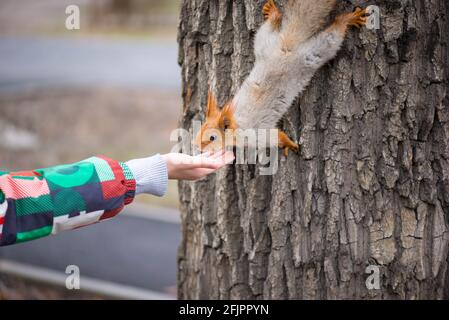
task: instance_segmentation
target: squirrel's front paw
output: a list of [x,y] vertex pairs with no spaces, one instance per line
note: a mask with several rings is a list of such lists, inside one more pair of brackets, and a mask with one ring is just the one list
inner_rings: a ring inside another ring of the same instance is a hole
[[282,131],[280,131],[279,134],[279,147],[283,149],[283,152],[286,157],[288,156],[289,152],[289,150],[291,150],[297,153],[299,152],[299,145],[293,141]]
[[299,146],[298,144],[293,142],[292,145],[286,146],[283,148],[283,153],[285,157],[288,157],[289,151],[290,150],[295,151],[293,152],[298,153],[299,151]]

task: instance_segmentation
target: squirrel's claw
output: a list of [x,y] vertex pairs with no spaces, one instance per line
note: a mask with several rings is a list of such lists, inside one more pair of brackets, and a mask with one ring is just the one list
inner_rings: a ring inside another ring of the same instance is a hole
[[291,145],[287,146],[286,145],[283,149],[283,153],[285,157],[288,157],[289,151],[290,150],[291,150],[296,153],[299,153],[299,145],[296,143],[292,143]]
[[367,24],[368,20],[367,16],[371,15],[370,14],[365,7],[365,9],[358,7],[352,12],[339,14],[330,28],[332,30],[334,29],[340,32],[343,36],[346,34],[347,28],[353,26],[359,28],[363,27]]
[[366,15],[369,15],[368,11],[359,7],[358,7],[353,11],[355,12],[350,13],[348,19],[348,26],[354,26],[358,28],[360,28],[366,25],[368,20]]
[[273,0],[268,0],[263,7],[262,11],[265,19],[271,21],[271,23],[274,29],[278,30],[280,27],[282,20],[282,15],[280,11]]
[[291,140],[283,131],[280,131],[279,134],[279,145],[283,150],[283,154],[287,157],[289,153],[289,150],[291,150],[298,154],[299,150],[299,145]]

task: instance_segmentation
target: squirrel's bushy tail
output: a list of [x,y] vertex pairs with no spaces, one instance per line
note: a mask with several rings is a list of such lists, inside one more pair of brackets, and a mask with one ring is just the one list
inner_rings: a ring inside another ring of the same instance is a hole
[[328,15],[334,8],[337,0],[289,0],[284,11],[284,19],[281,32],[283,33],[284,37],[291,41],[288,42],[297,44],[301,43],[308,39],[322,29]]

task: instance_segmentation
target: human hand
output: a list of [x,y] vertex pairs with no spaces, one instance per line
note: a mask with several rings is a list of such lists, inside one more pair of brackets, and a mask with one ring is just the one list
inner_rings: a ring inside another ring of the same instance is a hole
[[166,161],[168,174],[169,179],[184,180],[198,180],[214,172],[227,164],[231,163],[234,159],[234,154],[230,151],[226,152],[221,151],[214,153],[208,152],[195,156],[191,156],[179,153],[170,153],[161,156]]

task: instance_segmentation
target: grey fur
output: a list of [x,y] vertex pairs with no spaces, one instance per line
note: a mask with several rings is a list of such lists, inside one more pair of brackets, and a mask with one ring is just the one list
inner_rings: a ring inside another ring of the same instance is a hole
[[[251,72],[244,82],[234,98],[233,103],[235,109],[234,116],[239,128],[245,129],[252,128],[261,128],[268,129],[275,128],[278,122],[287,111],[297,96],[303,92],[317,70],[336,55],[344,39],[342,35],[335,31],[325,30],[306,40],[297,33],[292,35],[296,38],[291,39],[292,34],[286,34],[287,30],[294,30],[284,25],[280,32],[273,29],[267,20],[259,30],[256,36],[254,46],[256,61]],[[292,42],[286,47],[286,41]],[[324,0],[327,4],[330,1]]]

